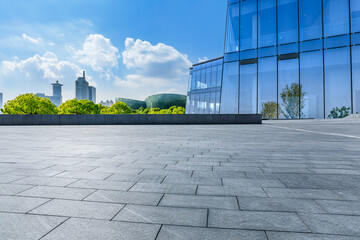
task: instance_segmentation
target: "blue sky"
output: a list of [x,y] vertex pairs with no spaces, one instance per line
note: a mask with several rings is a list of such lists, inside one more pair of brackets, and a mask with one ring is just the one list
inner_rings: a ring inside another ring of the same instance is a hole
[[97,87],[97,101],[125,97],[142,99],[151,94],[163,92],[186,93],[188,68],[192,63],[196,63],[201,59],[222,57],[224,43],[226,8],[226,0],[85,0],[0,0],[0,92],[4,93],[5,100],[11,99],[22,93],[31,92],[40,92],[51,94],[51,82],[58,80],[64,84],[64,99],[74,98],[74,81],[83,69],[87,72],[88,80]]

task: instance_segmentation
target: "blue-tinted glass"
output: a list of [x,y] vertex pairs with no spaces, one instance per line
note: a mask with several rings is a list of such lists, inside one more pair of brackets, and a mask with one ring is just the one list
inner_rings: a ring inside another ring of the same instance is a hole
[[222,77],[223,71],[222,73],[223,69],[223,65],[218,65],[217,68],[217,81],[216,85],[217,87],[221,87],[222,81]]
[[258,105],[259,103],[258,109],[262,114],[264,119],[273,119],[277,118],[277,57],[272,57],[268,58],[263,58],[258,60],[258,67],[259,71],[258,80]]
[[198,107],[197,105],[198,101],[197,96],[198,98],[198,94],[192,94],[191,99],[191,109],[190,109],[192,114],[196,114],[197,112],[197,107]]
[[325,50],[325,110],[326,108],[325,116],[328,117],[330,111],[337,107],[341,109],[344,105],[346,108],[351,107],[351,89],[350,66],[350,51],[348,46],[344,48],[339,48],[335,49]]
[[253,114],[257,113],[257,64],[248,64],[246,65],[241,65],[240,68],[240,95],[239,112],[242,114]]
[[221,93],[222,92],[218,91],[216,93],[216,101],[215,110],[218,115],[220,112],[220,103]]
[[230,5],[228,8],[228,16],[226,34],[226,39],[225,52],[230,52],[239,51],[239,43],[240,45],[239,36],[239,17],[240,11],[239,4],[233,4],[235,5]]
[[197,89],[205,89],[206,87],[206,69],[201,69],[200,71],[199,69],[200,75],[200,76],[197,83]]
[[353,101],[354,113],[360,113],[360,46],[356,46],[352,48],[352,56],[353,60],[352,64],[353,74],[352,73],[353,79]]
[[192,81],[193,72],[191,70],[190,72],[188,84],[188,92],[191,91]]
[[353,45],[357,45],[360,44],[360,33],[355,33],[357,34],[351,34],[351,41]]
[[301,100],[302,118],[323,118],[324,116],[323,76],[323,53],[324,52],[320,51],[304,53],[300,54],[300,72],[301,96]]
[[211,86],[211,80],[212,76],[211,67],[207,67],[209,68],[206,68],[206,88],[210,88]]
[[291,59],[289,60],[282,60],[278,62],[278,80],[279,84],[278,88],[279,96],[279,118],[292,119],[298,119],[300,114],[300,109],[299,102],[300,104],[299,77],[299,59]]
[[188,113],[189,115],[190,111],[191,104],[190,97],[192,95],[188,94],[186,104],[186,110],[185,111],[187,115]]
[[240,53],[238,52],[232,52],[234,53],[225,54],[224,57],[224,62],[226,62],[239,61]]
[[263,47],[272,46],[276,45],[276,0],[263,0],[258,2],[259,6],[258,7],[259,14],[258,19],[259,23],[258,24],[259,43],[259,47]]
[[329,38],[325,38],[324,41],[324,48],[329,48],[342,47],[350,45],[350,35],[344,35],[342,36],[338,36]]
[[297,53],[299,50],[299,45],[298,43],[294,43],[292,44],[280,45],[278,48],[278,54],[280,55],[293,53]]
[[319,50],[323,48],[323,41],[322,39],[318,39],[318,40],[307,41],[303,42],[300,43],[300,51],[302,52],[306,51],[310,51]]
[[266,57],[273,56],[277,55],[277,47],[268,47],[264,48],[259,48],[258,51],[258,57]]
[[298,41],[298,5],[297,0],[278,0],[278,43],[280,44],[284,44]]
[[300,27],[300,41],[315,39],[323,37],[322,36],[322,0],[300,0],[299,3],[299,9],[300,15],[299,13],[300,23],[299,21]]
[[211,69],[211,81],[210,88],[216,87],[217,81],[217,72],[218,68],[216,64],[215,66],[212,66]]
[[255,0],[244,0],[241,2],[240,9],[240,50],[242,50],[253,49],[257,47],[257,1]]
[[352,27],[352,32],[360,32],[360,1],[358,0],[350,0],[351,12],[351,20],[352,24],[351,29]]
[[214,91],[213,90],[210,94],[209,110],[210,115],[211,114],[215,114],[216,113],[215,109],[216,110],[215,108],[216,104],[216,92]]
[[221,100],[221,105],[220,109],[222,114],[237,114],[238,112],[238,102],[239,80],[239,63],[237,62],[232,62],[230,63],[225,63],[224,66],[223,83],[222,87]]
[[193,75],[191,85],[191,90],[195,90],[197,85],[198,77],[198,72],[200,71],[194,70],[193,71]]
[[349,1],[347,0],[323,0],[324,2],[324,36],[326,37],[340,35],[349,33]]
[[242,52],[240,52],[240,59],[242,60],[256,58],[257,56],[257,50],[255,49],[251,50],[247,50]]

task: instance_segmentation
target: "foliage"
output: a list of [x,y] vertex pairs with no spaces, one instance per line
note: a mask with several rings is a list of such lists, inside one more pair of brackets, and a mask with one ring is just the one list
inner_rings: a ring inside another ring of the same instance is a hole
[[343,106],[340,110],[338,107],[332,109],[328,117],[329,118],[331,119],[344,118],[350,115],[350,107]]
[[117,102],[114,104],[109,108],[105,108],[101,110],[101,114],[131,114],[133,112],[130,107],[126,104],[122,102]]
[[300,84],[296,83],[292,83],[290,87],[287,84],[280,94],[283,103],[282,104],[284,108],[284,111],[282,112],[287,119],[296,119],[300,118],[300,113],[302,116],[302,110],[304,107],[304,96],[307,94],[304,92],[302,92],[302,87]]
[[152,108],[144,108],[146,109],[141,108],[135,111],[135,114],[185,114],[185,108],[183,107],[173,106],[168,109]]
[[14,99],[9,101],[4,105],[4,109],[1,110],[5,114],[50,114],[50,115],[59,113],[58,112],[58,111],[55,104],[54,104],[47,98],[41,98],[34,94],[22,94],[24,95],[20,95]]
[[281,112],[280,107],[276,102],[268,101],[270,102],[263,103],[262,106],[262,111],[261,111],[263,119],[275,119],[277,118],[277,114],[278,108]]
[[82,115],[80,114],[100,114],[100,108],[102,108],[102,107],[89,100],[81,100],[73,99],[67,101],[59,106],[59,114]]

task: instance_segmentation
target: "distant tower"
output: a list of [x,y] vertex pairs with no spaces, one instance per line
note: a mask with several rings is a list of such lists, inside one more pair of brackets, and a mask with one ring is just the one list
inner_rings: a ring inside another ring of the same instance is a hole
[[62,102],[62,87],[63,85],[58,82],[60,81],[55,81],[57,82],[52,84],[53,88],[53,95],[50,100],[57,106],[60,106]]
[[89,86],[89,100],[94,102],[95,104],[96,102],[96,88],[91,86]]
[[85,75],[85,71],[83,71],[83,77],[77,77],[79,78],[75,81],[76,93],[76,99],[79,100],[89,99],[89,84],[86,80]]
[[[3,95],[4,94],[0,93],[0,110],[3,106]],[[0,113],[1,115],[1,110]]]

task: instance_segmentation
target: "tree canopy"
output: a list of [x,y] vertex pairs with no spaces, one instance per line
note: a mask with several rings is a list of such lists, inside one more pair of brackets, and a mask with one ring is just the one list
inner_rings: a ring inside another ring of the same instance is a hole
[[81,100],[73,99],[67,101],[59,106],[59,114],[68,114],[72,115],[77,114],[100,114],[100,112],[102,108],[99,103],[99,105],[98,105],[93,102],[89,100]]
[[46,114],[50,114],[50,115],[59,113],[58,112],[58,110],[55,104],[54,104],[47,98],[41,98],[34,94],[22,94],[24,95],[19,95],[19,96],[12,100],[10,100],[6,103],[4,105],[3,111],[2,109],[3,114],[31,114],[35,115]]
[[283,108],[281,112],[287,119],[296,119],[301,118],[299,117],[303,115],[302,110],[304,107],[304,97],[306,93],[302,91],[302,87],[300,84],[296,83],[292,83],[290,87],[287,84],[280,94],[282,101]]
[[101,110],[101,114],[131,114],[133,112],[131,108],[126,104],[122,102],[117,102],[114,104],[109,108],[104,108]]

